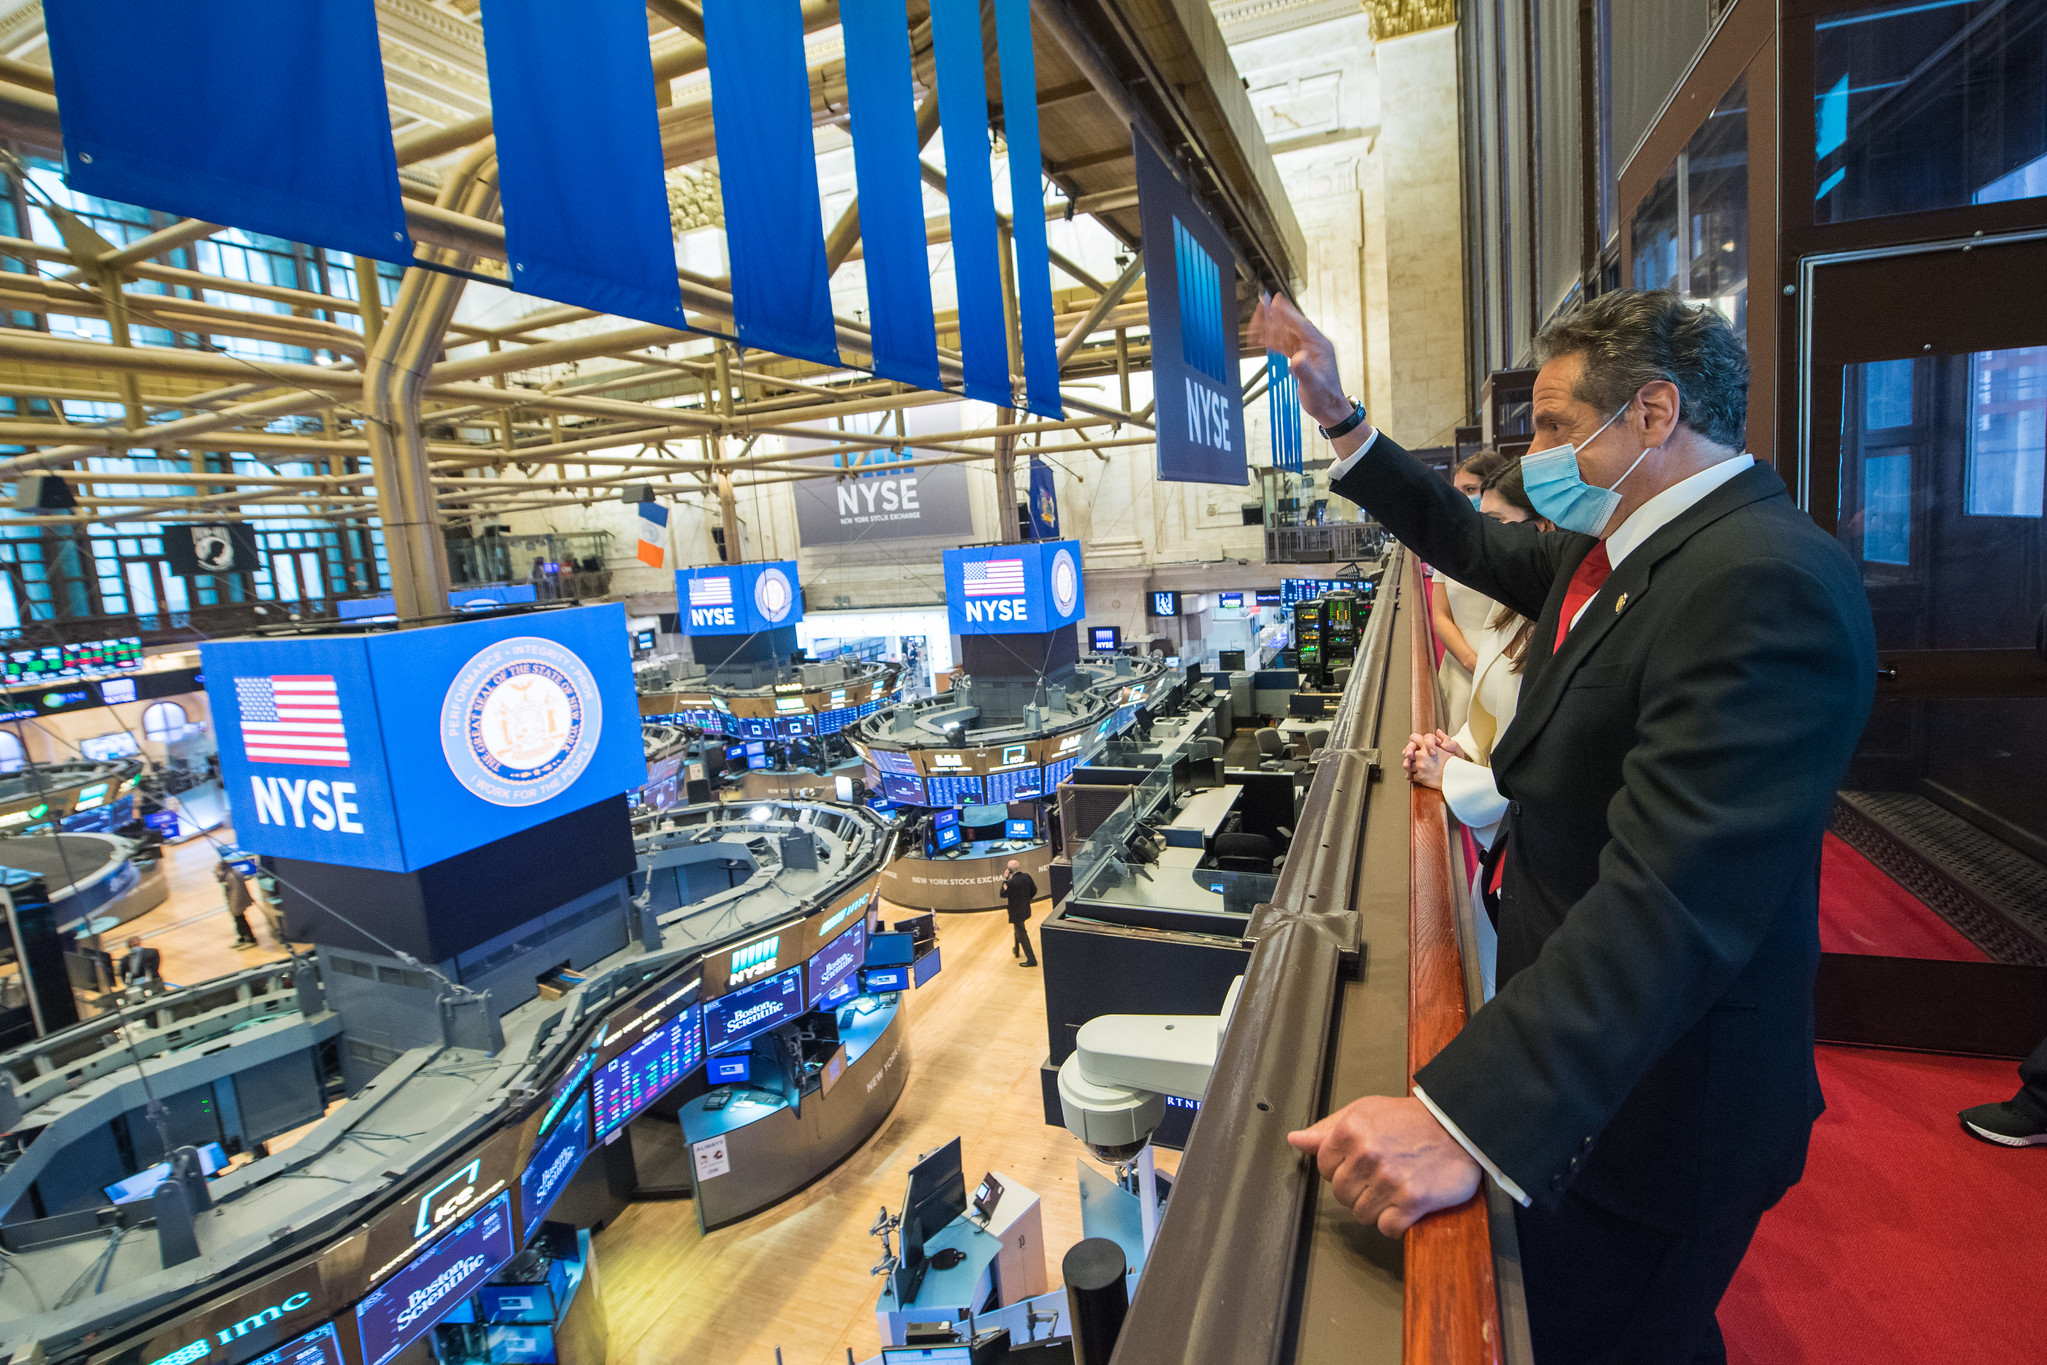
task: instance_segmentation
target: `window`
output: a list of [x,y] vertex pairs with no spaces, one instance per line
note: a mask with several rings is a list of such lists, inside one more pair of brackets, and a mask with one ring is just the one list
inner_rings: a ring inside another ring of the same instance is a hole
[[2047,192],[2047,8],[2024,0],[1894,0],[1881,6],[1819,18],[1814,30],[1814,221],[1821,224],[2037,196]]
[[143,730],[145,738],[161,743],[176,737],[189,723],[188,713],[179,703],[164,701],[155,703],[146,709],[143,716]]
[[12,773],[26,766],[27,759],[21,740],[11,731],[0,731],[0,773]]
[[1911,456],[1909,450],[1865,456],[1862,466],[1864,513],[1861,557],[1865,562],[1905,566],[1910,564],[1911,496]]
[[1966,465],[1965,512],[1972,516],[2041,518],[2043,514],[2043,476],[2047,476],[2047,346],[1974,353],[1969,358],[1969,417]]
[[1748,166],[1747,90],[1745,77],[1734,84],[1638,208],[1631,222],[1633,285],[1639,289],[1669,289],[1718,309],[1745,339],[1747,302]]

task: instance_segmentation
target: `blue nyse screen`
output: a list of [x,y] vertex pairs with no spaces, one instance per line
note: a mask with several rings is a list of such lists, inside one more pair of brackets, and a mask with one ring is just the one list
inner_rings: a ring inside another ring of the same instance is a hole
[[646,1038],[596,1070],[591,1091],[595,1137],[600,1140],[636,1115],[702,1062],[705,1042],[700,1025],[700,1007],[693,1004],[672,1019],[656,1027]]
[[383,1365],[471,1295],[517,1251],[509,1191],[498,1196],[361,1300],[355,1309],[365,1365]]
[[1063,540],[947,550],[943,554],[950,629],[963,635],[1046,633],[1073,623],[1086,613],[1079,542]]
[[367,635],[208,643],[202,646],[203,674],[218,732],[223,779],[240,846],[254,853],[390,871],[410,872],[641,786],[647,779],[622,606],[600,606]]
[[537,1146],[520,1177],[520,1204],[524,1239],[530,1239],[553,1203],[577,1171],[588,1150],[589,1130],[588,1107],[583,1096],[578,1094],[548,1137]]
[[250,1362],[249,1365],[344,1365],[335,1325],[331,1322],[322,1325],[279,1348]]
[[690,636],[748,634],[794,626],[803,615],[796,560],[681,569],[676,573],[678,600],[684,633]]
[[799,966],[709,1002],[702,1008],[705,1036],[709,1049],[718,1051],[801,1015],[805,1009],[803,968]]

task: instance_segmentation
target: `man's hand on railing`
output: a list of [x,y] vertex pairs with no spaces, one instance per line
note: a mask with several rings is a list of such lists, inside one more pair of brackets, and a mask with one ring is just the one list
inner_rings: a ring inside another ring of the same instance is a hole
[[1321,1177],[1331,1182],[1333,1196],[1351,1208],[1358,1221],[1396,1238],[1430,1213],[1463,1205],[1477,1192],[1483,1170],[1417,1098],[1366,1096],[1349,1104],[1307,1129],[1288,1134],[1291,1145],[1315,1158]]

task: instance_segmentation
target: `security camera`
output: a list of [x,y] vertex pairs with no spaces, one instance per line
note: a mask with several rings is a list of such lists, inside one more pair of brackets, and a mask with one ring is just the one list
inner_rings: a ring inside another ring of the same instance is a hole
[[1220,1015],[1103,1015],[1081,1025],[1075,1050],[1059,1068],[1058,1081],[1063,1123],[1099,1160],[1112,1165],[1128,1161],[1145,1147],[1164,1116],[1168,1096],[1198,1101],[1204,1094],[1243,983],[1240,976],[1230,986]]

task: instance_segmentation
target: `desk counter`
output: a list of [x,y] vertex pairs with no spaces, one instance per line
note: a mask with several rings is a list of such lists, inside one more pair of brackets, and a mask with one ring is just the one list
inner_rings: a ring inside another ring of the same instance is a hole
[[1009,859],[1015,859],[1037,885],[1040,896],[1049,894],[1052,849],[1049,843],[1000,840],[965,844],[935,859],[906,855],[891,861],[881,873],[880,892],[885,899],[906,907],[938,911],[979,911],[1004,907],[1000,889]]

